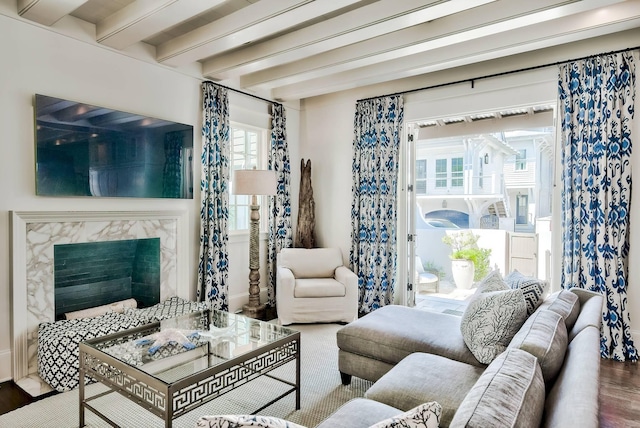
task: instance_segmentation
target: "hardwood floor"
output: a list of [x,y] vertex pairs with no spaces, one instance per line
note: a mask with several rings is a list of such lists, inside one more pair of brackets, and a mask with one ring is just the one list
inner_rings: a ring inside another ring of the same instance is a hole
[[3,414],[15,409],[23,406],[33,401],[29,394],[25,392],[11,381],[0,383],[0,414]]
[[622,363],[609,360],[601,360],[600,387],[600,427],[605,428],[640,427],[640,371],[638,363]]
[[[601,360],[600,387],[600,428],[627,428],[640,427],[640,369],[638,363],[622,363],[609,360]],[[30,403],[34,400],[13,383],[9,382],[0,383],[0,415]]]

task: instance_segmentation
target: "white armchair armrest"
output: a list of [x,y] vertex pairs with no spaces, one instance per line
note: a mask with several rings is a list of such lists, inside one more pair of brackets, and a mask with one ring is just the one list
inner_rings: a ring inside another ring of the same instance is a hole
[[344,266],[338,266],[335,271],[335,279],[339,282],[345,285],[348,294],[350,288],[357,290],[358,283],[358,279],[357,275],[348,268]]

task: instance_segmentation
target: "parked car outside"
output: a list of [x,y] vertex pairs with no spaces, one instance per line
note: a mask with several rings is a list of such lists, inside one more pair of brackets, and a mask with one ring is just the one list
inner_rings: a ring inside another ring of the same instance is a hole
[[440,229],[460,229],[460,227],[450,221],[445,219],[433,218],[425,218],[424,220],[426,224],[429,228]]

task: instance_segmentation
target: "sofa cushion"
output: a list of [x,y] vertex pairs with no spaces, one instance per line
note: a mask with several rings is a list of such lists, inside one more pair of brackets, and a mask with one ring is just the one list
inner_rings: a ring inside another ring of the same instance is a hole
[[521,289],[484,292],[486,289],[493,290],[500,284],[493,275],[492,280],[488,283],[483,280],[479,286],[477,292],[472,297],[462,317],[460,326],[462,335],[465,343],[479,362],[486,364],[491,363],[495,357],[504,351],[527,317],[527,309]]
[[569,342],[581,331],[588,326],[594,326],[599,330],[601,326],[603,317],[603,307],[604,297],[600,294],[593,293],[582,289],[571,289],[570,291],[575,294],[578,295],[580,303],[580,312],[572,328],[569,332]]
[[580,312],[580,303],[577,295],[567,290],[560,290],[560,291],[553,293],[546,298],[540,306],[540,308],[551,310],[559,314],[563,317],[567,330],[571,331]]
[[406,412],[379,422],[371,426],[370,428],[438,428],[441,411],[441,406],[436,402],[429,402],[420,405]]
[[548,285],[546,281],[531,277],[525,276],[515,269],[503,279],[512,290],[518,288],[522,290],[527,306],[527,311],[530,316],[542,302]]
[[304,279],[296,279],[295,283],[294,294],[294,298],[313,298],[317,297],[321,298],[328,297],[343,297],[346,293],[346,289],[345,285],[331,278],[308,278]]
[[302,426],[277,417],[253,415],[207,415],[199,418],[196,424],[196,428],[230,428],[243,427],[247,426],[261,428],[306,428]]
[[536,357],[541,368],[542,374],[546,384],[550,385],[555,379],[563,363],[568,340],[567,333],[563,318],[558,314],[552,311],[546,310],[539,310],[530,316],[512,340],[508,347],[516,347],[528,352]]
[[368,398],[402,410],[410,409],[424,402],[436,401],[442,406],[442,413],[440,419],[440,425],[445,427],[449,425],[454,415],[467,393],[473,386],[485,369],[432,354],[414,353],[404,359],[372,385],[364,395]]
[[413,352],[421,352],[439,355],[478,366],[484,366],[474,356],[465,344],[460,329],[460,317],[452,315],[421,310],[398,305],[389,305],[378,309],[352,322],[337,331],[337,344],[340,350],[353,354],[360,355],[387,363],[396,364]]
[[577,427],[599,427],[599,410],[598,406],[600,362],[600,329],[593,326],[587,326],[575,336],[568,346],[565,357],[565,361],[552,388],[547,396],[545,403],[544,422],[543,426],[552,428]]
[[380,421],[400,414],[402,411],[388,405],[364,398],[356,398],[349,401],[343,405],[315,428],[367,428]]
[[314,248],[310,249],[302,248],[283,248],[278,255],[278,266],[287,268],[291,270],[296,278],[330,278],[334,276],[336,268],[343,265],[342,254],[340,248]]
[[521,428],[538,427],[542,418],[545,399],[545,386],[540,368],[535,357],[527,352],[516,348],[510,348],[499,356],[491,363],[466,396],[452,420],[450,427],[483,428],[517,427]]

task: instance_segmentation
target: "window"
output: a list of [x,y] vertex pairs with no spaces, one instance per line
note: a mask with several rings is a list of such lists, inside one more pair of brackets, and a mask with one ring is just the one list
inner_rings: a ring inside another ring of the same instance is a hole
[[528,224],[528,195],[524,195],[518,194],[516,197],[516,224]]
[[436,159],[436,188],[447,188],[447,159]]
[[515,168],[516,171],[521,171],[526,170],[527,163],[526,156],[526,149],[520,149],[516,155]]
[[[231,140],[230,179],[233,180],[233,170],[242,169],[249,169],[255,167],[259,169],[264,168],[266,164],[265,159],[266,130],[237,124],[231,124]],[[251,196],[247,195],[233,195],[232,192],[233,183],[231,182],[229,189],[230,194],[229,201],[229,231],[235,231],[248,230],[250,219],[250,204]],[[261,209],[260,217],[264,220],[266,209],[263,203],[259,201]]]
[[451,158],[451,187],[463,187],[463,157],[457,158]]
[[[483,187],[483,179],[484,171],[483,173],[484,164],[483,157],[480,157],[479,159],[478,170],[478,186],[481,190]],[[485,153],[485,157],[487,156]]]
[[416,173],[415,182],[416,194],[426,194],[427,188],[427,182],[426,177],[427,179],[426,168],[426,159],[416,160],[416,170],[415,175]]

